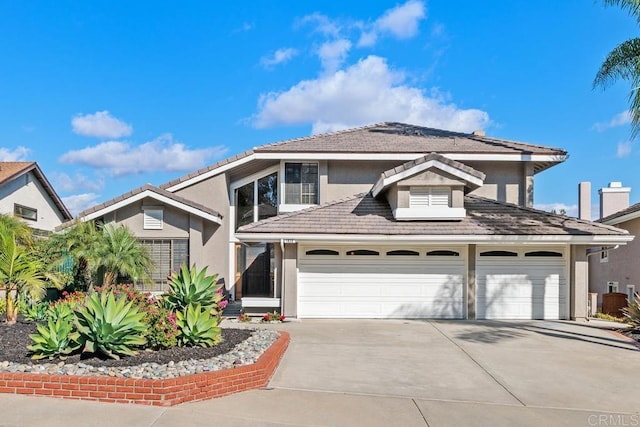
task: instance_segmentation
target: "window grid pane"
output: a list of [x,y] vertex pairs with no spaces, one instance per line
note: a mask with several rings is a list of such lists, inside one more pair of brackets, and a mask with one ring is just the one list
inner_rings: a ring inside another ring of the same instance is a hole
[[168,278],[172,272],[176,271],[184,263],[188,264],[189,260],[188,247],[188,240],[184,239],[176,239],[172,240],[141,240],[140,242],[147,248],[149,255],[154,263],[154,267],[151,272],[151,283],[144,283],[140,281],[135,284],[137,288],[144,291],[163,292],[167,290],[167,284]]

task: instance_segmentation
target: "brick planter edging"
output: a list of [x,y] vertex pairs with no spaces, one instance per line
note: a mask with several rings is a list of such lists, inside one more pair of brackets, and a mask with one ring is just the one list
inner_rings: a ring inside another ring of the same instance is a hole
[[172,379],[145,379],[117,378],[102,376],[82,376],[0,372],[0,393],[35,395],[105,402],[141,404],[159,406],[171,406],[186,402],[220,397],[243,391],[265,387],[279,363],[290,341],[290,334],[279,331],[280,336],[259,358],[254,364],[223,370],[190,375]]

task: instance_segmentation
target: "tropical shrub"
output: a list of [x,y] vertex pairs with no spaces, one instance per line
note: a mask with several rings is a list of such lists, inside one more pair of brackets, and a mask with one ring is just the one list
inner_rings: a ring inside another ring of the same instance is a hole
[[21,306],[20,310],[23,314],[26,319],[32,321],[44,321],[47,317],[47,313],[49,308],[49,304],[44,302],[34,302],[30,303],[25,303],[23,309]]
[[55,319],[49,318],[46,324],[37,323],[37,333],[29,335],[34,344],[26,347],[34,353],[32,359],[41,359],[47,357],[50,359],[57,357],[63,360],[71,353],[80,347],[79,337],[79,333],[73,330],[71,319],[60,316]]
[[182,312],[191,304],[197,304],[206,310],[217,310],[217,304],[222,300],[221,285],[216,285],[217,278],[217,274],[208,276],[206,267],[198,271],[195,265],[190,268],[186,265],[182,265],[179,271],[175,273],[170,277],[169,286],[169,292],[164,296],[163,300],[166,307],[176,312]]
[[628,306],[622,309],[626,322],[633,328],[636,330],[640,330],[640,297],[636,295],[636,297],[632,299],[634,300],[629,302]]
[[180,332],[177,323],[177,315],[156,303],[148,305],[144,311],[145,314],[144,321],[148,326],[145,336],[148,342],[148,347],[156,349],[163,348],[168,348],[175,347],[178,343],[178,337]]
[[180,331],[179,341],[182,346],[196,346],[209,347],[213,346],[221,341],[221,330],[217,325],[216,317],[211,315],[210,311],[199,304],[189,304],[184,311],[176,313],[177,319],[177,324]]
[[104,291],[100,293],[93,293],[87,298],[86,305],[75,308],[76,320],[76,327],[80,335],[80,341],[83,347],[83,352],[95,353],[100,352],[111,358],[119,359],[120,355],[137,355],[135,348],[144,345],[147,341],[144,336],[147,326],[143,320],[145,314],[139,311],[135,304],[122,296],[116,298],[113,292]]
[[6,312],[6,300],[4,299],[0,299],[0,314],[5,314]]

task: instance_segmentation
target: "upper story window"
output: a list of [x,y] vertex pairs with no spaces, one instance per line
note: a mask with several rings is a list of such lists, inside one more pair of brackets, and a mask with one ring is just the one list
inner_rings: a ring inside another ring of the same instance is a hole
[[250,182],[240,187],[235,190],[235,195],[236,219],[235,223],[236,229],[241,226],[277,215],[278,211],[278,174],[275,172]]
[[284,187],[285,191],[284,204],[301,204],[305,205],[314,204],[318,204],[318,163],[286,163],[285,168]]
[[608,250],[602,250],[600,253],[600,261],[601,263],[605,263],[608,262],[609,258],[609,255]]
[[410,187],[410,193],[409,198],[410,208],[441,207],[450,207],[451,191],[448,187]]
[[32,221],[37,221],[37,210],[32,208],[17,204],[14,204],[14,214],[19,217],[25,219]]

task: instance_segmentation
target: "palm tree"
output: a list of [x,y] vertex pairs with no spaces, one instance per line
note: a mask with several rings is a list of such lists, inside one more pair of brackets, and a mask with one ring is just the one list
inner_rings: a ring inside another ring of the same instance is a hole
[[[616,81],[621,79],[629,81],[633,87],[629,95],[629,112],[631,116],[631,135],[634,139],[640,131],[640,38],[632,38],[623,42],[613,49],[607,56],[596,76],[593,83],[594,88],[599,87],[606,88]],[[640,25],[640,1],[636,0],[602,0],[606,6],[618,6],[627,12],[637,20]]]
[[18,241],[19,242],[26,245],[31,245],[32,241],[32,232],[31,228],[27,226],[24,222],[17,218],[13,216],[2,214],[0,214],[0,233],[5,233],[10,232],[14,233]]
[[0,229],[0,286],[5,290],[6,308],[6,323],[15,324],[18,314],[18,297],[29,295],[34,299],[38,300],[43,297],[48,283],[60,286],[55,276],[46,272],[46,267],[43,262],[30,251],[28,247],[21,244],[18,238],[19,234],[14,230],[10,230],[2,225]]
[[150,281],[150,271],[153,266],[153,262],[146,249],[136,238],[126,226],[115,226],[108,224],[102,227],[102,237],[96,250],[96,254],[98,259],[98,266],[105,269],[103,285],[110,285],[115,284],[118,276],[126,276],[146,282]]
[[90,221],[84,222],[78,220],[75,224],[67,229],[62,233],[53,235],[50,240],[50,247],[54,248],[58,255],[58,260],[61,265],[71,256],[74,261],[74,265],[75,280],[80,282],[89,289],[92,289],[94,282],[94,276],[97,271],[99,263],[99,257],[96,250],[100,245],[102,238],[102,233],[97,228],[94,222]]

